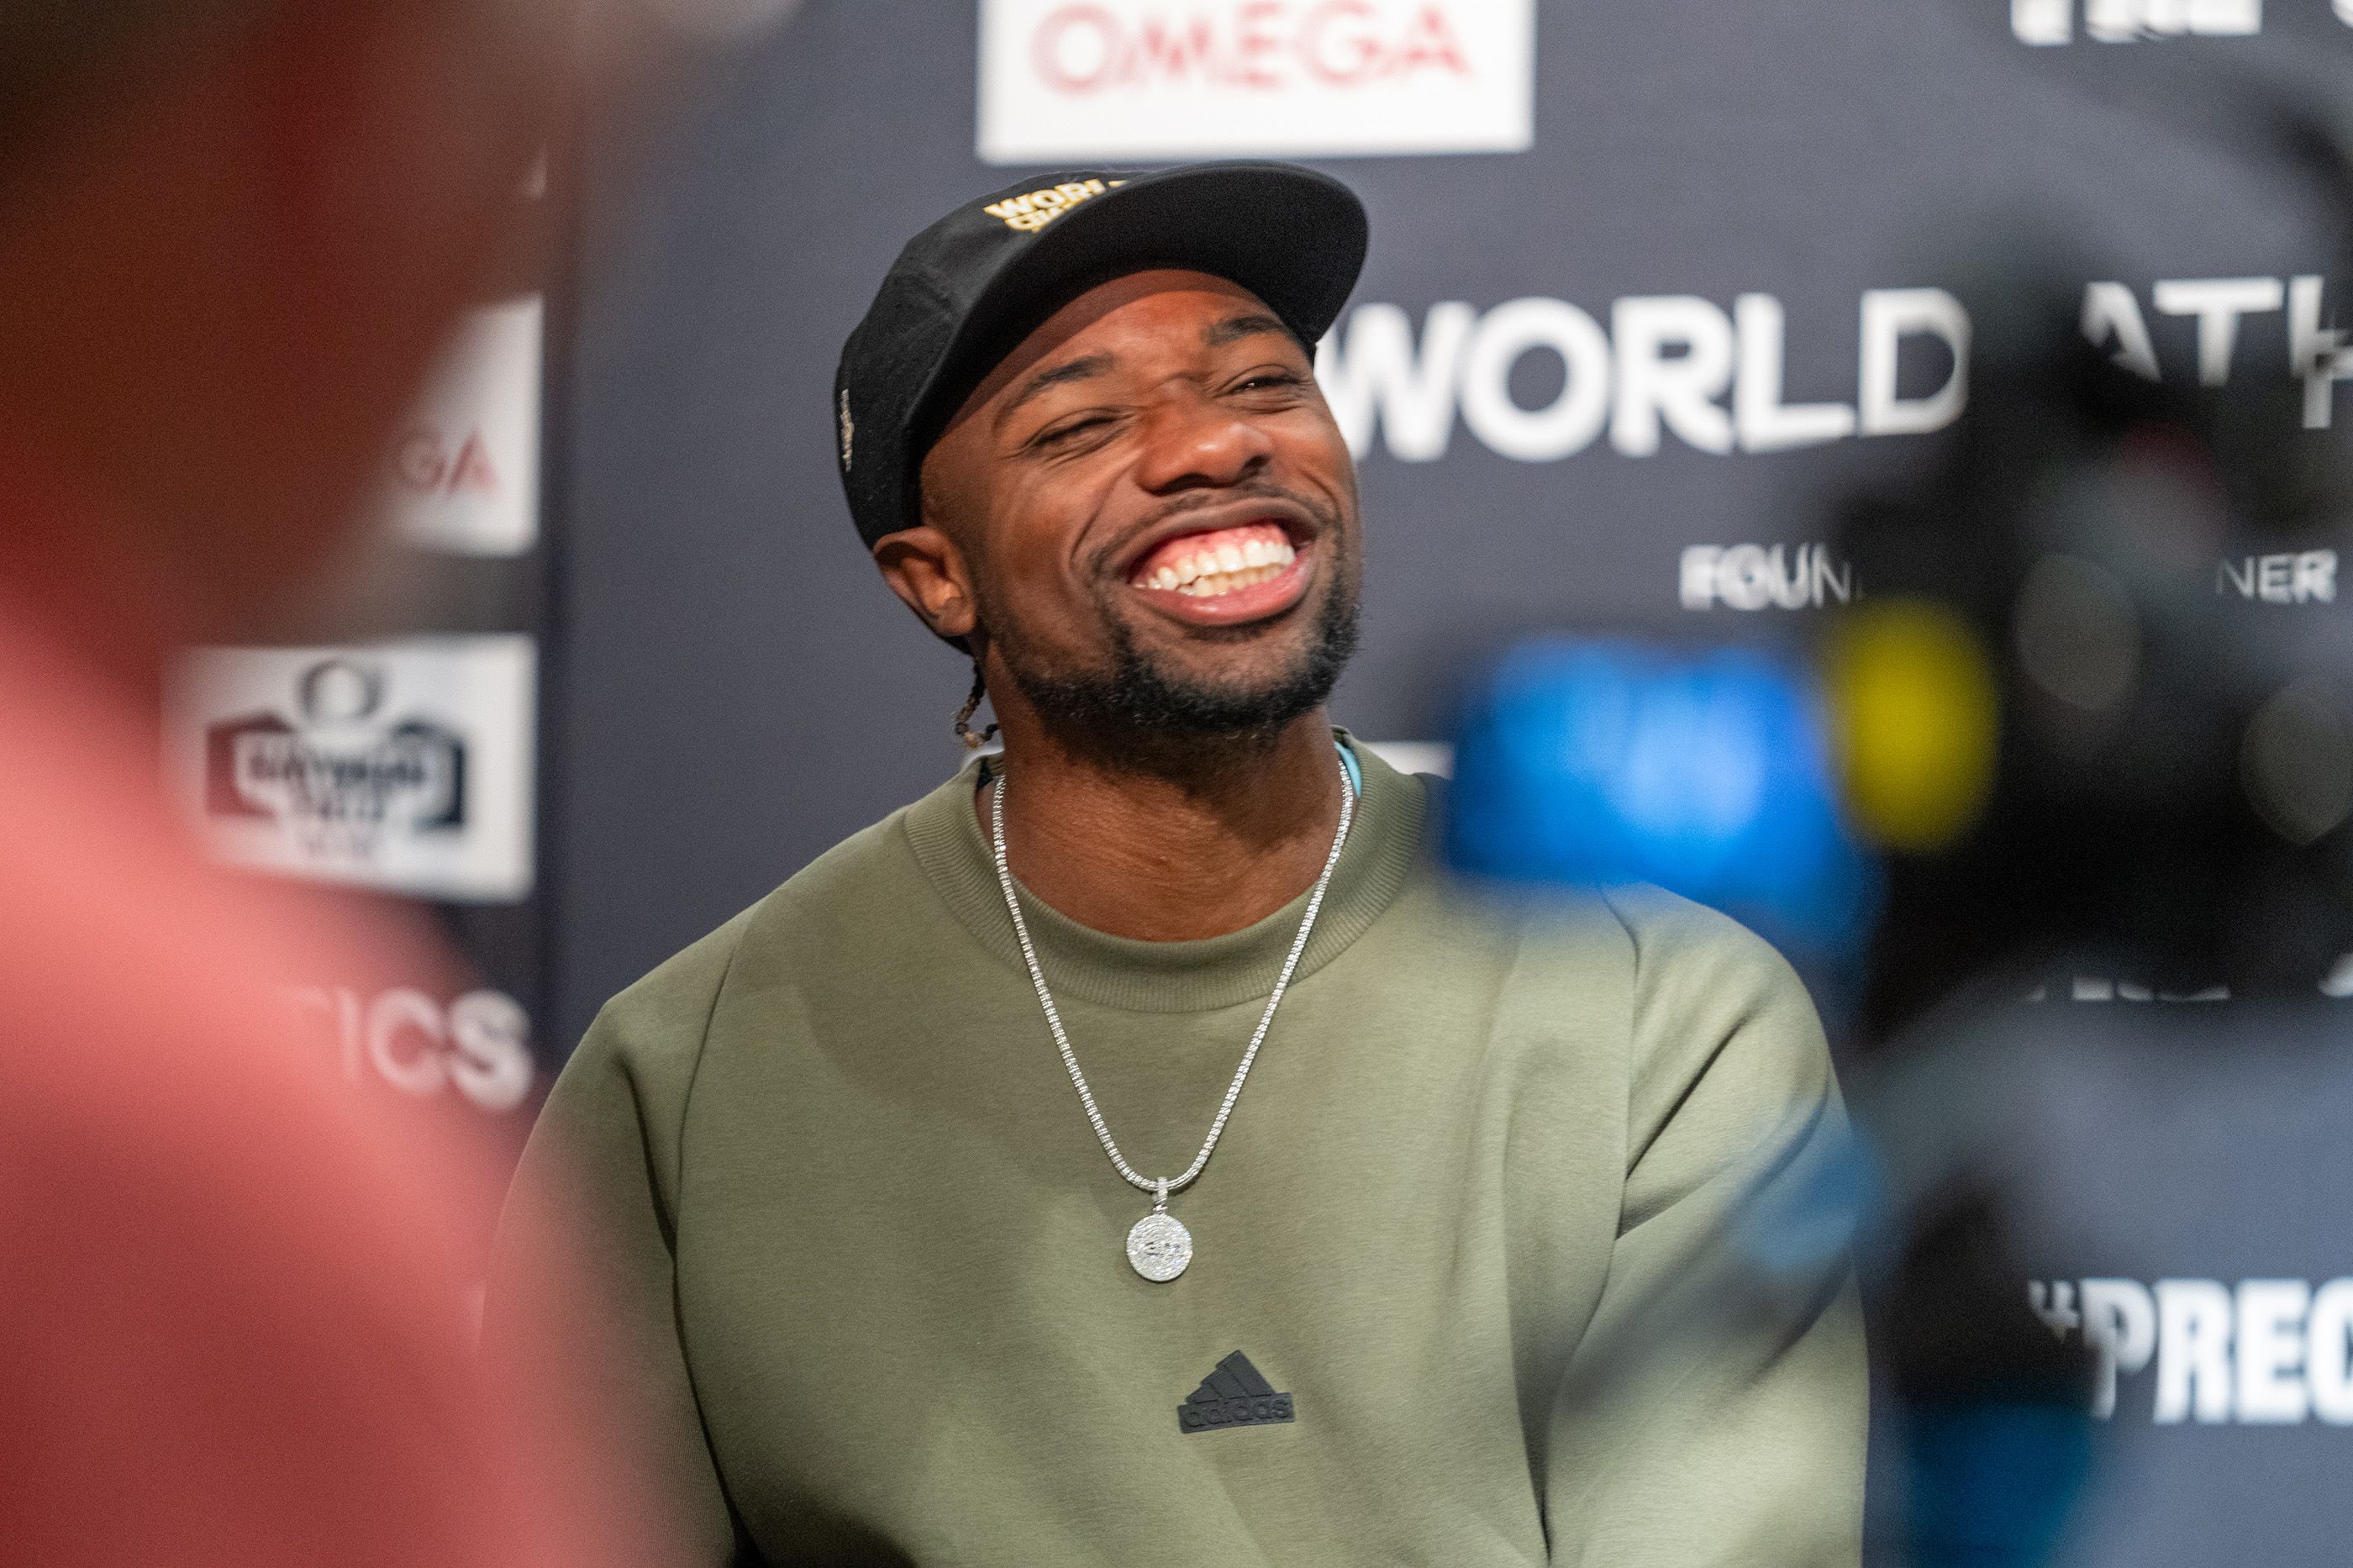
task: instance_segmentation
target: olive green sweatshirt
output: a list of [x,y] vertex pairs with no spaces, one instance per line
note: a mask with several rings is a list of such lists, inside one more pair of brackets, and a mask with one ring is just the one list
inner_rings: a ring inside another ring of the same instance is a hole
[[[1495,910],[1453,886],[1429,860],[1432,787],[1363,752],[1359,813],[1312,939],[1219,1148],[1198,1184],[1170,1200],[1197,1249],[1180,1279],[1154,1284],[1130,1268],[1124,1238],[1151,1205],[1104,1158],[1046,1028],[974,812],[975,770],[853,837],[609,1003],[554,1088],[518,1180],[584,1214],[628,1349],[576,1373],[659,1447],[677,1483],[681,1563],[1054,1565],[1656,1564],[1854,1563],[1859,1550],[1864,1409],[1862,1334],[1841,1255],[1768,1319],[1662,1308],[1677,1281],[1707,1277],[1744,1194],[1844,1128],[1831,1068],[1810,1001],[1782,960],[1731,921],[1654,889],[1546,909]],[[1107,1121],[1132,1165],[1152,1175],[1184,1169],[1205,1135],[1304,910],[1305,900],[1211,941],[1156,943],[1105,936],[1025,900],[1039,958]],[[1646,1376],[1609,1378],[1587,1363],[1648,1343]],[[1649,1320],[1701,1326],[1644,1338]]]

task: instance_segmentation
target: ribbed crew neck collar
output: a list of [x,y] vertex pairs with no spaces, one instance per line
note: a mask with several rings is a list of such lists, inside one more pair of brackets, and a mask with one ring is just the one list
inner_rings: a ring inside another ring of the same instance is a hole
[[[1243,930],[1198,942],[1151,942],[1109,935],[1064,917],[1022,888],[1023,910],[1040,966],[1056,994],[1141,1012],[1210,1011],[1266,996],[1305,912],[1307,892]],[[1421,852],[1429,805],[1423,784],[1389,767],[1342,731],[1335,731],[1363,768],[1363,786],[1351,832],[1293,982],[1303,979],[1340,954],[1377,919],[1402,888]],[[1027,983],[1027,973],[972,802],[987,759],[976,759],[944,784],[909,807],[902,821],[915,857],[944,900],[985,949]]]

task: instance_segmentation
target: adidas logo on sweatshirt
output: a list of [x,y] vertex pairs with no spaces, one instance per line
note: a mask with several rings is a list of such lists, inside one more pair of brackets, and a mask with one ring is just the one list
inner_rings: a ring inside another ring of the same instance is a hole
[[1187,1434],[1233,1426],[1282,1424],[1294,1421],[1293,1395],[1275,1391],[1239,1349],[1219,1362],[1216,1369],[1178,1408],[1180,1429]]

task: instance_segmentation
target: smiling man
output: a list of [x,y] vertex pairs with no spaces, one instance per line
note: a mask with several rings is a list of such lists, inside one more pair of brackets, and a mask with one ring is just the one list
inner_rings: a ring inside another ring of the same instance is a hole
[[1741,1312],[1690,1315],[1664,1377],[1609,1375],[1683,1280],[1716,1268],[1746,1194],[1836,1140],[1842,1116],[1814,1013],[1786,965],[1732,922],[1661,893],[1630,891],[1538,916],[1484,909],[1430,865],[1433,784],[1393,771],[1330,726],[1323,706],[1354,644],[1361,535],[1351,457],[1314,382],[1310,351],[1352,289],[1366,245],[1363,209],[1335,181],[1280,164],[1218,164],[1129,176],[1074,174],[967,204],[910,242],[844,353],[834,412],[849,510],[889,584],[934,634],[971,654],[1005,749],[842,845],[609,1005],[561,1078],[524,1164],[525,1182],[586,1200],[632,1317],[635,1353],[583,1373],[631,1403],[672,1454],[697,1563],[1170,1564],[1852,1563],[1858,1552],[1863,1407],[1860,1327],[1835,1247]]

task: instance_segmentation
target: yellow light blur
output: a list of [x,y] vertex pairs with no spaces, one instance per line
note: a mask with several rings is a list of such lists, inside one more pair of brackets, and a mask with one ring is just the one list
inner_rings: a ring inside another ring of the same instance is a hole
[[1908,854],[1932,851],[1957,840],[1980,816],[1992,787],[1997,750],[1999,702],[1991,662],[1982,643],[1960,616],[1939,605],[1917,598],[1865,602],[1840,617],[1824,643],[1823,672],[1843,790],[1852,824],[1865,838],[1886,849]]

